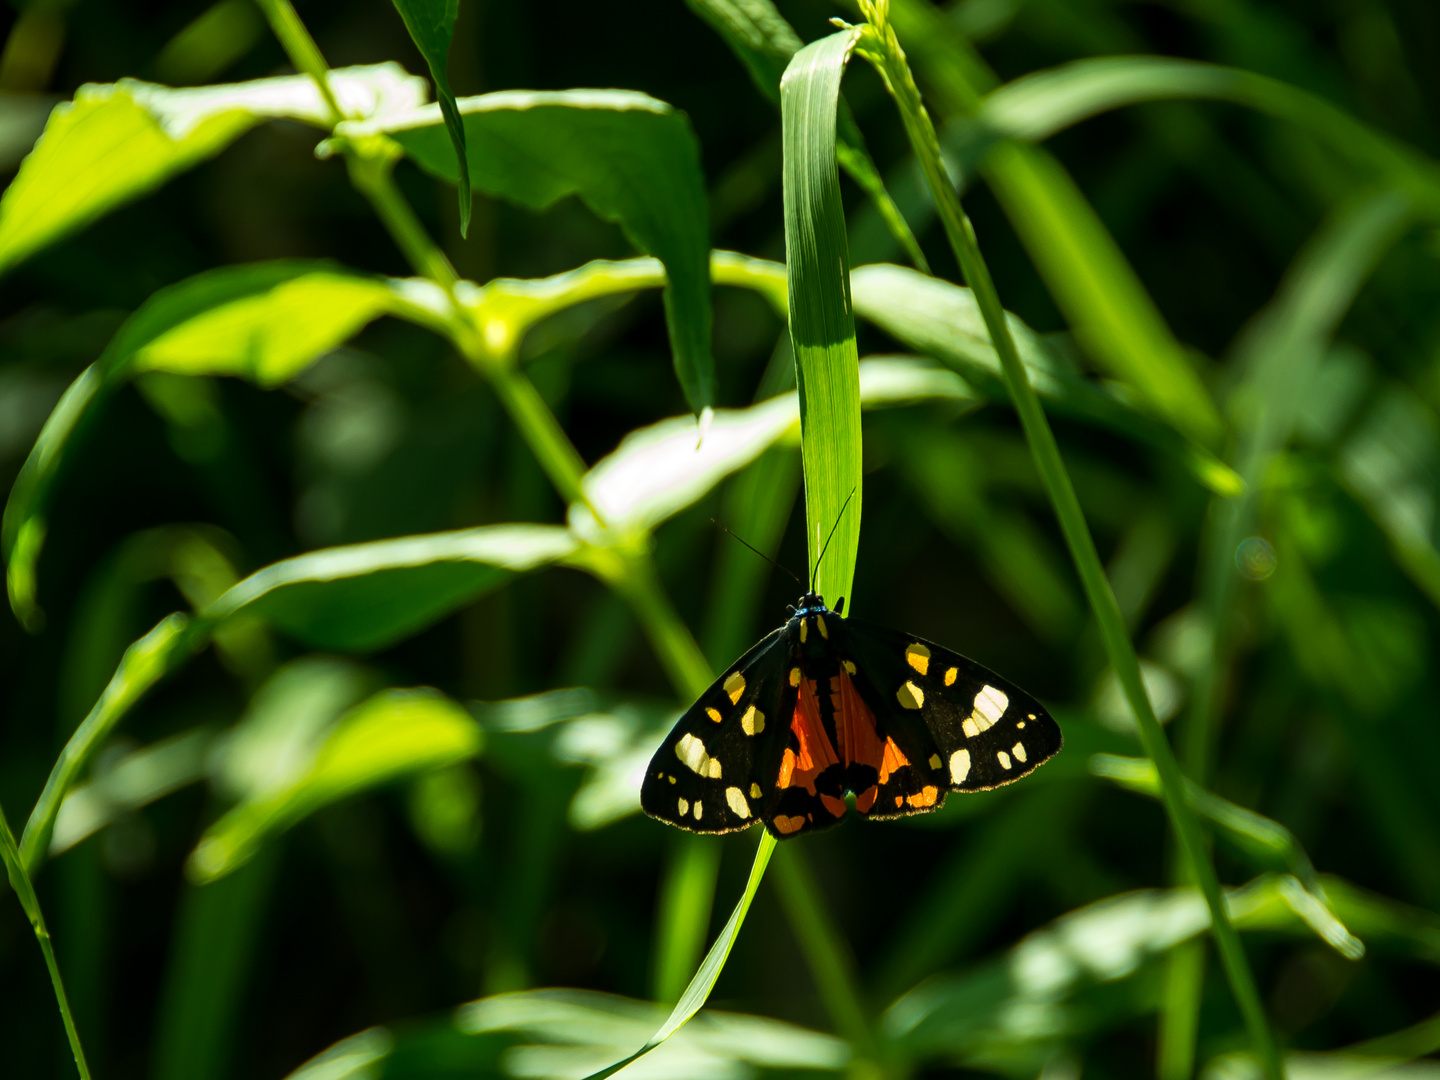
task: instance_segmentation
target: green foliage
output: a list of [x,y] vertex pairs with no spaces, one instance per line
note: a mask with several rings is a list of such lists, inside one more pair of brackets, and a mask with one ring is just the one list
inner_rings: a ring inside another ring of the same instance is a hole
[[[1420,54],[1428,16],[1419,3],[1179,6],[1155,24],[1129,4],[864,2],[862,25],[825,29],[843,6],[714,0],[614,12],[395,0],[436,91],[394,62],[330,69],[325,58],[395,55],[394,13],[223,2],[205,12],[26,5],[0,58],[0,154],[16,172],[0,197],[0,463],[10,483],[1,539],[14,624],[0,633],[8,723],[0,740],[0,802],[33,806],[18,842],[0,814],[15,933],[0,924],[0,1074],[101,1076],[363,1078],[986,1074],[1224,1080],[1405,1074],[1433,1080],[1440,1034],[1425,987],[1440,958],[1440,807],[1430,773],[1440,608],[1440,290],[1434,82]],[[1022,787],[949,800],[941,812],[790,844],[677,835],[639,815],[638,780],[674,716],[780,615],[799,587],[707,524],[710,518],[862,614],[953,644],[1053,703],[1067,747]]]

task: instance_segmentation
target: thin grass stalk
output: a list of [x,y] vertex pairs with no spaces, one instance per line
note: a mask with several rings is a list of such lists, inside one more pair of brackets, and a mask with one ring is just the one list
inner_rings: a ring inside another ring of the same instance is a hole
[[90,1080],[90,1073],[52,946],[51,938],[33,885],[23,863],[13,834],[0,807],[0,857],[4,863],[8,878],[32,927],[46,964],[58,1008],[79,1076],[84,1080]]
[[1213,931],[1231,989],[1249,1032],[1257,1059],[1269,1080],[1282,1080],[1281,1063],[1242,944],[1230,920],[1213,865],[1208,858],[1198,820],[1186,801],[1183,776],[1144,690],[1136,654],[1052,432],[1027,377],[1004,316],[1004,312],[970,222],[942,166],[938,140],[893,29],[888,25],[888,2],[867,0],[861,5],[869,21],[857,49],[877,68],[899,109],[903,123],[937,205],[944,229],[966,280],[974,292],[1001,363],[1005,381],[1096,620],[1105,649],[1136,719],[1145,751],[1154,762],[1161,782],[1163,800],[1181,851],[1209,906]]

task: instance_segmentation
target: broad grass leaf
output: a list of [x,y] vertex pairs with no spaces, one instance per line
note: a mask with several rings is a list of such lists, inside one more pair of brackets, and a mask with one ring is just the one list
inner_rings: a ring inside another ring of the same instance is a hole
[[[544,92],[508,91],[460,99],[471,180],[477,189],[540,210],[575,194],[600,218],[617,223],[636,248],[661,260],[667,271],[665,306],[677,377],[692,409],[697,413],[714,403],[709,273],[708,205],[695,137],[686,116],[666,103],[637,92],[618,90],[572,90]],[[438,106],[430,106],[381,121],[339,125],[340,135],[387,134],[427,172],[453,183],[457,178],[457,160]]]
[[[646,532],[704,496],[724,478],[750,464],[767,449],[799,431],[800,418],[798,395],[791,392],[740,410],[716,410],[703,442],[697,443],[694,421],[687,417],[670,418],[628,434],[613,453],[596,463],[582,480],[586,498],[604,517],[607,526],[621,533]],[[858,364],[859,404],[875,407],[907,405],[929,400],[972,402],[976,396],[960,377],[924,359],[912,357],[876,357]],[[586,508],[576,505],[570,511],[571,526],[581,535],[596,536],[597,526]]]
[[[818,592],[833,604],[851,593],[863,502],[858,357],[850,292],[850,265],[835,153],[836,112],[841,78],[858,36],[853,29],[819,40],[795,55],[781,84],[784,151],[784,196],[790,333],[795,356],[800,406],[810,572]],[[821,550],[833,526],[833,553],[821,567]]]
[[7,560],[7,581],[12,608],[23,623],[34,628],[39,617],[35,568],[44,539],[47,508],[68,446],[117,386],[139,372],[161,371],[190,375],[236,375],[270,388],[283,383],[376,318],[389,312],[435,327],[443,321],[449,303],[439,289],[424,282],[403,281],[356,274],[328,262],[283,260],[207,271],[156,293],[121,326],[100,358],[68,388],[39,435],[8,497],[0,537]]
[[522,573],[563,560],[575,552],[579,544],[564,528],[538,525],[501,525],[409,537],[321,550],[273,564],[243,580],[203,613],[207,619],[222,621],[242,614],[257,616],[296,639],[316,647],[354,651],[372,651],[401,640]]
[[472,198],[466,149],[465,131],[448,77],[448,57],[459,7],[459,0],[393,0],[410,36],[425,59],[435,84],[437,98],[458,162],[457,184],[459,201],[460,229],[462,237],[468,235]]
[[[913,1061],[957,1060],[975,1067],[984,1061],[1007,1060],[1018,1069],[1033,1060],[1037,1068],[1061,1042],[1114,1026],[1154,1010],[1154,991],[1136,983],[1127,992],[1122,985],[1177,945],[1202,935],[1211,924],[1206,902],[1196,889],[1141,890],[1110,897],[1069,913],[1025,937],[999,959],[981,964],[967,972],[930,978],[900,997],[885,1013],[882,1026],[898,1052]],[[1237,928],[1308,935],[1312,932],[1282,895],[1283,875],[1265,875],[1239,888],[1224,890],[1228,911]]]
[[[171,177],[218,153],[254,125],[269,118],[290,118],[327,128],[329,114],[312,79],[300,74],[234,84],[178,89],[127,79],[115,84],[81,86],[73,100],[54,109],[43,133],[0,200],[0,273],[113,209],[160,186]],[[330,74],[331,87],[342,107],[355,116],[372,117],[417,106],[425,100],[425,84],[393,63],[336,70]]]
[[478,754],[484,742],[479,726],[462,707],[433,690],[389,690],[379,693],[340,718],[324,738],[309,768],[287,785],[242,801],[207,830],[186,865],[193,880],[203,883],[225,876],[252,858],[267,837],[287,829],[323,806],[411,775],[455,764]]
[[[651,1003],[586,990],[546,989],[499,995],[463,1005],[452,1016],[397,1029],[373,1028],[338,1043],[291,1074],[288,1080],[355,1080],[376,1075],[378,1065],[386,1076],[441,1080],[462,1065],[470,1076],[580,1076],[641,1038],[664,1018],[664,1009]],[[842,1071],[850,1057],[846,1044],[832,1036],[768,1018],[706,1010],[689,1027],[627,1076],[727,1080],[759,1070],[822,1072]]]

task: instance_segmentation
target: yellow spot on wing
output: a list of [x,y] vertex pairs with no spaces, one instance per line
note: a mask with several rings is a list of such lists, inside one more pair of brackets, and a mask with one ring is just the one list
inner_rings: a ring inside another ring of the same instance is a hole
[[857,672],[856,665],[849,660],[842,661],[842,666],[849,675],[854,676]]
[[909,665],[921,675],[928,675],[928,667],[931,654],[929,648],[919,643],[913,643],[906,647],[905,656]]
[[718,779],[721,775],[721,765],[719,761],[709,756],[702,741],[692,734],[687,733],[676,743],[675,752],[678,759],[698,775]]
[[944,682],[946,686],[953,685],[956,680],[958,673],[958,668],[952,667],[946,671],[944,678]]
[[733,704],[737,704],[746,687],[746,681],[743,675],[737,671],[730,674],[724,681],[723,688]]
[[908,681],[899,688],[896,694],[897,699],[901,706],[908,709],[919,709],[923,706],[925,698],[924,693],[915,683]]
[[682,817],[688,815],[690,808],[689,800],[681,796],[678,800],[678,805],[679,815]]
[[710,719],[716,723],[722,722],[723,716],[718,710],[713,707],[707,707],[706,712]]
[[790,670],[789,677],[789,684],[793,687],[798,687],[801,679],[801,671],[799,667],[795,667]]
[[1016,760],[1022,764],[1027,761],[1026,751],[1023,743],[1017,742],[1012,748],[1011,752]]
[[762,791],[757,783],[752,782],[750,789],[750,796],[757,799],[761,797]]
[[822,637],[828,640],[828,630],[822,615],[817,614],[815,617],[816,623]]
[[808,632],[808,620],[802,619],[800,626],[800,639],[802,643],[806,643]]
[[725,792],[727,804],[736,815],[742,818],[748,818],[750,814],[750,809],[743,792],[738,787],[728,787]]
[[693,811],[695,819],[698,821],[702,818],[703,804],[701,800],[697,799],[693,805]]
[[741,719],[742,729],[746,735],[754,736],[764,731],[765,725],[765,716],[752,704],[747,709]]
[[931,769],[939,769],[941,765],[941,760],[938,754],[932,754],[928,761]]
[[950,771],[952,783],[956,785],[962,784],[967,779],[971,764],[971,758],[968,749],[962,749],[954,752],[950,759]]

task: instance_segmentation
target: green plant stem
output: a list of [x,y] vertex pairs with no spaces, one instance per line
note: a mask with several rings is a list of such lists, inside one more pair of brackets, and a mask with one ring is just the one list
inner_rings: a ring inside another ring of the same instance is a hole
[[1219,952],[1233,994],[1247,1026],[1258,1059],[1268,1080],[1282,1080],[1280,1056],[1262,1007],[1259,993],[1206,851],[1198,821],[1186,799],[1183,775],[1145,692],[1135,651],[1050,427],[1022,365],[993,282],[969,220],[941,164],[937,138],[895,34],[880,11],[866,5],[872,21],[857,49],[876,66],[900,109],[903,124],[937,204],[941,221],[964,277],[972,289],[1002,365],[1004,378],[1094,615],[1107,654],[1137,721],[1144,750],[1157,767],[1164,804],[1184,859],[1206,899]]
[[332,116],[332,123],[346,118],[328,83],[328,66],[316,43],[299,17],[290,0],[255,0],[283,49],[298,71],[308,75],[314,80]]
[[434,281],[450,293],[459,279],[450,261],[431,239],[394,182],[393,167],[399,149],[381,136],[361,141],[345,139],[345,156],[352,183],[368,200],[400,249],[416,272]]
[[90,1080],[90,1073],[52,946],[51,940],[38,899],[20,856],[16,842],[3,811],[0,807],[0,853],[10,882],[31,924],[45,961],[58,1007],[79,1075],[84,1080]]

